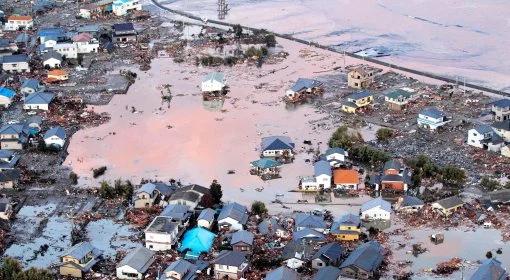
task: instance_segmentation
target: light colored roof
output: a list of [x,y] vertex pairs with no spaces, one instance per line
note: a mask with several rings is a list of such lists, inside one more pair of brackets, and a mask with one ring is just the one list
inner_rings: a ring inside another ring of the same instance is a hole
[[212,72],[205,76],[203,80],[204,82],[207,81],[216,81],[222,83],[224,83],[225,77],[223,73],[219,72]]
[[371,200],[361,205],[361,212],[364,212],[370,209],[378,207],[388,212],[391,212],[391,203],[390,203],[382,198],[383,197],[378,197],[376,198]]
[[43,138],[46,139],[51,138],[49,137],[55,136],[59,137],[61,139],[65,140],[66,138],[66,134],[65,130],[61,127],[59,126],[55,126],[57,127],[53,127],[50,129],[45,133]]
[[358,171],[357,171],[353,169],[337,169],[333,171],[333,178],[334,184],[358,184],[360,183]]
[[382,247],[377,241],[369,241],[357,247],[340,266],[340,269],[351,266],[354,266],[368,272],[372,272],[376,271],[379,267],[383,260]]
[[326,228],[326,224],[322,217],[310,214],[304,213],[297,213],[295,217],[295,225],[296,227],[317,228],[322,228],[322,229]]
[[299,78],[290,89],[294,92],[298,92],[306,89],[310,89],[321,86],[322,84],[323,83],[316,80],[303,78]]
[[457,196],[453,196],[443,199],[439,200],[435,202],[445,209],[449,209],[458,206],[462,205],[465,203]]
[[70,256],[79,260],[86,256],[87,254],[92,253],[94,257],[97,257],[102,254],[101,250],[97,249],[89,242],[80,242],[69,249],[61,256]]
[[326,175],[331,176],[332,174],[331,166],[330,163],[324,160],[320,160],[314,164],[314,174],[315,176]]
[[247,261],[246,257],[246,253],[242,252],[238,252],[232,251],[223,250],[213,262],[215,264],[216,264],[239,267],[239,266]]
[[484,261],[474,274],[471,276],[470,280],[503,280],[508,279],[508,274],[505,269],[501,266],[501,262],[495,259],[490,258]]
[[117,267],[128,266],[134,269],[140,273],[145,273],[153,262],[154,262],[154,258],[155,252],[145,247],[138,247],[132,251],[121,260]]
[[241,242],[246,244],[251,245],[253,244],[254,235],[250,232],[245,230],[240,230],[232,234],[231,244],[234,245]]
[[169,233],[173,232],[179,225],[178,223],[173,221],[172,218],[160,216],[157,216],[146,229],[145,232],[167,233]]
[[214,218],[216,211],[210,208],[206,208],[201,211],[199,216],[198,216],[197,220],[204,220],[209,222],[210,223],[214,221]]
[[446,116],[446,114],[435,107],[427,107],[420,112],[421,115],[424,115],[433,118],[438,119]]
[[326,156],[328,156],[334,154],[341,154],[345,155],[348,153],[345,150],[339,147],[333,147],[335,148],[330,148],[325,151],[324,154]]
[[237,221],[242,224],[245,224],[248,218],[247,209],[246,207],[235,202],[230,202],[223,207],[218,217],[218,221],[222,220],[228,217],[229,217]]
[[299,275],[297,272],[291,269],[286,266],[282,266],[282,267],[277,268],[267,273],[265,278],[263,279],[266,280],[297,280]]

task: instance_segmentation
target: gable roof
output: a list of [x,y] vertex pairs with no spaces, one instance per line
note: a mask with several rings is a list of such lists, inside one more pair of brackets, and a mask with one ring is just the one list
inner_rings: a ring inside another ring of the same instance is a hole
[[324,160],[320,160],[314,164],[314,174],[316,177],[322,175],[326,175],[330,176],[332,175],[332,171],[330,163]]
[[350,213],[348,213],[341,216],[338,221],[338,225],[341,226],[345,225],[346,226],[353,226],[358,227],[360,224],[361,223],[359,215],[357,215]]
[[233,245],[237,244],[238,243],[244,243],[252,246],[254,237],[253,233],[250,232],[246,230],[240,230],[235,232],[232,235],[231,242],[229,242]]
[[495,259],[490,258],[484,261],[482,264],[471,277],[470,280],[504,280],[509,276],[505,269],[501,266],[501,262]]
[[499,100],[493,103],[493,106],[500,108],[510,108],[510,99],[502,99],[500,100]]
[[461,205],[465,204],[464,203],[458,196],[454,196],[446,198],[437,201],[435,202],[445,209],[447,209]]
[[40,87],[40,82],[36,79],[26,79],[22,84],[21,88],[30,88],[36,90],[38,90]]
[[215,210],[214,210],[210,208],[206,208],[201,211],[199,216],[198,216],[197,220],[204,220],[210,222],[208,223],[212,223],[214,220],[215,212],[216,214]]
[[406,91],[402,89],[396,89],[386,94],[386,98],[387,97],[391,99],[399,99],[397,98],[402,97],[406,99],[407,99],[411,98],[413,94],[410,92]]
[[266,137],[262,138],[261,143],[261,151],[271,150],[275,150],[294,149],[295,145],[292,141],[290,137],[286,136],[268,136],[270,137]]
[[275,160],[268,158],[264,158],[254,161],[252,161],[251,164],[252,166],[257,167],[262,169],[273,168],[281,165],[281,163]]
[[185,186],[178,189],[178,191],[191,191],[199,193],[203,195],[204,194],[208,194],[210,193],[210,189],[206,187],[200,185],[194,184],[186,186]]
[[293,234],[293,240],[295,241],[299,241],[302,239],[313,240],[318,241],[322,241],[326,239],[326,236],[322,233],[310,228],[305,228],[303,229],[298,231],[294,231]]
[[53,50],[49,50],[51,51],[45,52],[42,56],[42,58],[43,62],[44,62],[50,59],[55,59],[61,61],[62,61],[62,55],[59,53]]
[[437,119],[441,118],[446,117],[446,114],[435,107],[426,107],[428,108],[424,108],[420,113],[422,115],[427,116],[432,118]]
[[[197,270],[197,266],[183,259],[180,259],[173,262],[165,269],[164,273],[171,272],[175,272],[181,275],[181,280],[186,280],[191,279]],[[165,280],[164,276],[160,278]]]
[[385,170],[392,169],[398,170],[402,169],[403,166],[402,166],[401,162],[395,159],[388,160],[390,161],[385,162],[383,169]]
[[246,255],[246,253],[242,252],[236,252],[234,251],[222,250],[213,262],[215,264],[231,266],[239,267],[243,263],[247,262]]
[[134,269],[140,273],[145,273],[148,269],[155,259],[154,258],[155,252],[145,247],[139,247],[133,250],[122,259],[117,266],[117,268],[124,266],[128,266]]
[[348,257],[342,264],[340,267],[340,269],[351,266],[354,266],[368,272],[373,272],[377,270],[383,260],[382,247],[377,241],[370,241],[358,246]]
[[507,119],[507,120],[496,122],[493,123],[492,126],[493,127],[497,129],[508,131],[510,131],[510,119]]
[[49,104],[54,99],[54,95],[53,93],[45,92],[36,92],[31,94],[26,97],[24,103],[27,104]]
[[150,183],[147,183],[143,184],[140,188],[135,191],[136,194],[141,193],[147,193],[153,195],[151,194],[155,191],[156,187],[154,183],[148,182]]
[[[306,245],[299,241],[293,240],[292,240],[285,245],[282,251],[281,256],[283,260],[288,260],[296,257],[296,253],[301,254],[311,253],[309,252],[310,248]],[[306,256],[302,256],[303,260]]]
[[25,124],[17,123],[15,124],[7,124],[3,125],[0,129],[0,134],[18,134],[19,136],[28,135],[28,128]]
[[298,78],[298,79],[293,85],[290,89],[294,92],[298,92],[306,89],[310,89],[321,86],[322,84],[323,83],[316,80],[304,78]]
[[89,242],[81,242],[77,244],[68,249],[62,256],[70,256],[79,260],[86,256],[87,254],[92,253],[94,257],[97,257],[102,254],[102,251],[96,248]]
[[337,169],[333,171],[333,181],[335,185],[342,184],[359,184],[360,182],[358,171],[357,171],[353,169]]
[[320,268],[317,273],[313,276],[312,280],[337,280],[340,276],[341,272],[339,268],[332,266],[326,266]]
[[66,139],[66,134],[65,130],[61,127],[59,126],[55,126],[57,127],[53,127],[46,132],[43,137],[45,139],[47,139],[51,137],[56,136],[61,139],[64,140]]
[[286,266],[281,266],[281,267],[274,269],[267,273],[265,278],[263,279],[266,280],[297,280],[299,276],[297,272],[291,269]]
[[493,129],[488,125],[486,125],[482,124],[484,125],[479,125],[474,128],[473,129],[480,134],[492,133],[493,131]]
[[346,155],[347,153],[343,148],[337,147],[333,147],[335,148],[330,148],[325,151],[324,154],[326,156],[327,156],[334,154],[338,154],[336,153]]
[[16,92],[13,90],[9,88],[5,87],[0,87],[0,96],[3,96],[9,98],[7,99],[11,99],[15,96]]
[[294,219],[295,219],[295,225],[296,227],[315,228],[319,228],[323,229],[326,228],[326,224],[322,217],[317,216],[315,215],[304,213],[297,213]]
[[347,95],[347,100],[357,100],[362,99],[367,97],[372,96],[372,93],[371,93],[367,91],[361,91],[354,93],[348,96]]
[[370,209],[378,207],[388,212],[391,212],[391,202],[390,204],[387,200],[386,202],[382,197],[378,197],[362,204],[360,212],[364,212]]
[[401,206],[405,206],[403,207],[409,206],[407,207],[413,206],[417,206],[424,205],[424,202],[420,199],[416,197],[407,195],[406,194],[403,198]]
[[28,62],[28,56],[25,54],[19,54],[15,55],[7,55],[2,57],[2,63],[13,63]]
[[121,23],[117,24],[114,24],[113,27],[114,31],[117,32],[128,32],[136,30],[134,28],[134,27],[133,23]]
[[264,235],[271,234],[275,233],[278,229],[283,229],[283,227],[278,223],[277,219],[273,217],[271,217],[264,219],[258,226],[258,230],[260,234]]
[[221,72],[212,72],[208,74],[203,78],[203,82],[210,81],[215,81],[220,83],[224,83],[225,77],[225,75]]
[[331,242],[324,245],[318,250],[312,258],[313,259],[322,258],[320,259],[325,259],[331,262],[336,263],[334,262],[339,262],[342,256],[343,252],[343,248],[340,244],[335,242]]
[[231,218],[237,221],[242,224],[246,223],[248,218],[247,209],[246,207],[235,202],[229,202],[228,204],[224,205],[218,217],[218,221],[222,220],[226,218]]

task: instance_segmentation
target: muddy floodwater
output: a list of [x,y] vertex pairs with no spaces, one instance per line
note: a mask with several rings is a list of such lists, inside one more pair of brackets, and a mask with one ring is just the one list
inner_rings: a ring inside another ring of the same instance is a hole
[[[336,75],[340,78],[341,72],[331,70],[339,64],[339,55],[314,50],[304,46],[284,41],[284,49],[291,54],[281,63],[263,65],[261,69],[254,66],[240,65],[230,68],[215,69],[199,68],[192,65],[176,64],[169,58],[158,58],[153,61],[151,70],[139,73],[137,80],[126,95],[117,95],[107,106],[91,107],[93,111],[111,113],[111,121],[101,126],[82,130],[72,136],[65,164],[71,167],[80,177],[80,186],[95,187],[101,180],[128,179],[138,182],[143,178],[166,180],[174,178],[184,183],[196,183],[208,186],[213,179],[218,179],[223,186],[225,198],[250,204],[254,199],[269,201],[274,199],[276,193],[284,193],[283,201],[295,202],[302,195],[286,192],[297,187],[298,176],[313,175],[313,167],[305,159],[312,159],[312,155],[306,153],[305,149],[320,147],[324,150],[327,140],[338,124],[332,124],[327,114],[319,112],[311,105],[297,106],[289,110],[282,101],[285,90],[299,77],[316,77],[322,75]],[[272,135],[286,135],[294,140],[298,154],[294,163],[282,166],[281,179],[264,182],[259,178],[249,174],[250,162],[259,158],[260,138]],[[224,71],[230,91],[224,101],[203,101],[199,86],[204,75],[215,70]],[[170,104],[162,101],[162,85],[171,85],[172,98]],[[106,165],[108,169],[104,176],[93,180],[91,169]],[[312,145],[303,145],[304,140],[312,140]],[[260,192],[254,188],[265,188]],[[230,169],[235,174],[227,174]]]

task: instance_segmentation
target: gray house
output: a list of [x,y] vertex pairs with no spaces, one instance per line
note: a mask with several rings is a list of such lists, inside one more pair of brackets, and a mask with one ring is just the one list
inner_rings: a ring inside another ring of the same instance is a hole
[[116,269],[116,275],[118,279],[131,279],[136,280],[144,278],[144,274],[146,273],[148,269],[154,261],[155,252],[148,249],[144,247],[138,247],[125,256],[117,266]]
[[374,277],[378,270],[384,258],[383,253],[383,249],[381,245],[376,241],[369,241],[357,247],[340,266],[341,275],[345,277],[357,279],[368,279]]
[[312,258],[312,267],[317,269],[323,267],[331,265],[332,266],[336,266],[340,265],[340,262],[343,255],[343,248],[339,243],[333,242],[324,245],[318,250]]

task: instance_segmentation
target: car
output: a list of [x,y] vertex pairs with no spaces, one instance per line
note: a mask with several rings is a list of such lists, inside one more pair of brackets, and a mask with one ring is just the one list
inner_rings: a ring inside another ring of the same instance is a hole
[[301,203],[300,204],[304,203],[308,203],[308,200],[297,200],[297,203]]

